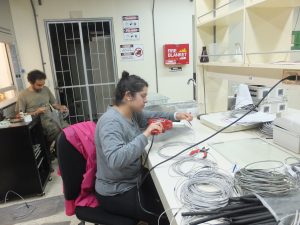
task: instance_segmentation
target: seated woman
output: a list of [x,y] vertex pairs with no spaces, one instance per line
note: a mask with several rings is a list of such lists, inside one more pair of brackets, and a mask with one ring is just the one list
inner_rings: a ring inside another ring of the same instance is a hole
[[[173,121],[182,120],[193,120],[192,116],[187,113],[172,113],[143,111],[147,99],[148,83],[137,75],[130,75],[124,71],[121,79],[117,85],[115,93],[115,104],[107,110],[99,120],[96,127],[95,136],[95,140],[97,155],[97,168],[95,189],[97,193],[96,194],[103,208],[108,212],[144,221],[151,225],[157,224],[158,217],[164,210],[150,175],[149,175],[138,191],[137,184],[138,179],[141,179],[142,174],[145,169],[142,165],[141,158],[150,137],[153,130],[157,130],[162,131],[162,125],[159,123],[152,124],[147,127],[147,120],[150,118],[165,118]],[[161,224],[169,224],[166,217],[162,222],[161,220]]]

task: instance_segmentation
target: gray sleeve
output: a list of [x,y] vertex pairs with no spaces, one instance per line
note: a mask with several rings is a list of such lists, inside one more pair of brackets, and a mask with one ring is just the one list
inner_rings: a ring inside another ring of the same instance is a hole
[[145,110],[141,113],[137,114],[137,119],[138,123],[141,128],[145,128],[147,127],[147,123],[148,119],[153,118],[164,118],[169,120],[176,121],[175,117],[174,116],[175,113],[173,112],[158,112]]
[[138,159],[143,153],[145,148],[148,143],[148,139],[142,134],[136,137],[130,142],[126,143],[124,135],[125,132],[122,127],[118,122],[114,121],[105,122],[100,128],[98,135],[99,136],[95,138],[100,138],[100,141],[103,153],[106,158],[109,167],[113,169],[116,168],[120,169],[129,165]]

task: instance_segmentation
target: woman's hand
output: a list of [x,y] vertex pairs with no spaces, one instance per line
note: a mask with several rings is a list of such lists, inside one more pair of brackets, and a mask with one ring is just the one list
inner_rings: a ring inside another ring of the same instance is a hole
[[176,114],[176,118],[174,119],[179,120],[183,120],[192,121],[193,120],[193,116],[189,113],[185,113],[177,112]]
[[159,123],[154,123],[150,124],[147,128],[143,133],[146,137],[148,137],[152,135],[152,131],[157,130],[160,132],[158,133],[162,133],[162,131],[163,127],[161,123],[157,122]]

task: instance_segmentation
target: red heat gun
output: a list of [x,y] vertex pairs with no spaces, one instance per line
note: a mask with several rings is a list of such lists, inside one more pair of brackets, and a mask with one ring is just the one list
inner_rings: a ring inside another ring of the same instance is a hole
[[[171,130],[169,129],[173,128],[173,122],[170,120],[169,120],[162,118],[152,118],[148,120],[148,125],[152,124],[153,123],[161,123],[162,125],[162,130],[163,134],[166,130]],[[150,133],[153,135],[157,135],[161,133],[160,131],[155,129]]]

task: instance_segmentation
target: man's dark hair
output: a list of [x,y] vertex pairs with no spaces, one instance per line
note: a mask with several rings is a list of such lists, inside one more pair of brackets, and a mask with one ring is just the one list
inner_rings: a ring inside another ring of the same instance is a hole
[[145,80],[138,76],[134,75],[130,75],[127,71],[123,71],[122,76],[117,85],[115,92],[115,105],[121,105],[123,101],[123,99],[127,91],[129,91],[132,97],[133,96],[134,97],[136,93],[142,91],[144,87],[148,87],[148,83]]
[[34,71],[30,71],[28,74],[27,79],[31,84],[33,84],[37,81],[35,80],[45,80],[46,78],[46,74],[43,72],[39,70],[32,70]]

